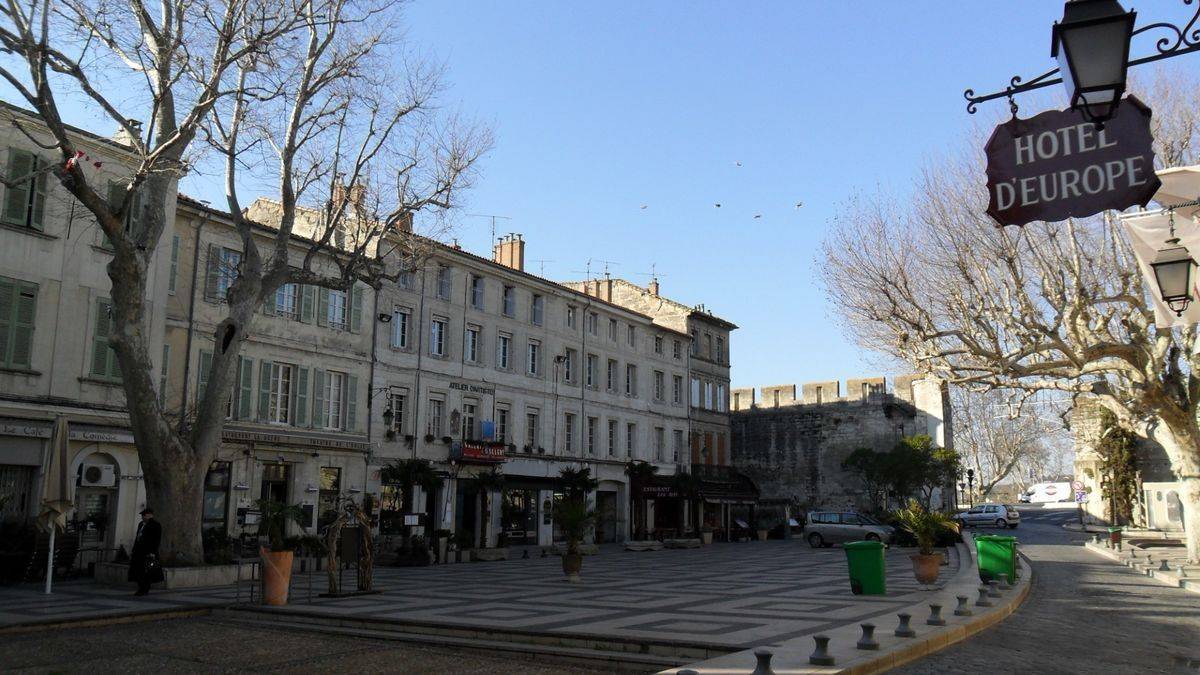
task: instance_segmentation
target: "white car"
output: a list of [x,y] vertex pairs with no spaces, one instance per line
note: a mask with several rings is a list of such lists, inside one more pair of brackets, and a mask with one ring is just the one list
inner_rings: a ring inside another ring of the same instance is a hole
[[1014,506],[999,504],[985,504],[972,507],[967,511],[961,512],[954,517],[962,526],[994,526],[998,528],[1008,528],[1013,529],[1017,528],[1020,522],[1020,513]]

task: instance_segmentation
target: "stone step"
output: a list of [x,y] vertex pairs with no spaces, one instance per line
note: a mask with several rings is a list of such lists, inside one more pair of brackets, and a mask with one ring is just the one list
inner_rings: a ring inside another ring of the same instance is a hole
[[[349,620],[337,617],[290,616],[286,613],[260,612],[247,608],[232,610],[218,610],[213,613],[224,622],[248,626],[314,632],[322,634],[403,642],[436,647],[450,647],[519,654],[531,660],[549,660],[559,663],[570,663],[641,672],[669,669],[687,663],[695,657],[677,656],[612,649],[546,644],[506,639],[494,639],[512,637],[510,633],[498,633],[489,638],[459,634],[441,634],[434,632],[413,632],[406,630],[404,625],[396,625],[374,620],[369,622]],[[476,630],[470,632],[486,635],[487,631]]]

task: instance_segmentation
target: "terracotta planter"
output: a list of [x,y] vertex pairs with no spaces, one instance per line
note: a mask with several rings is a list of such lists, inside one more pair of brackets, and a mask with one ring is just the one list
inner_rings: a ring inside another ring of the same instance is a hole
[[294,553],[293,551],[272,551],[262,548],[259,552],[263,562],[263,598],[264,604],[278,606],[287,605],[288,593]]
[[711,545],[713,542],[713,532],[701,532],[701,538],[703,545]]
[[756,531],[757,537],[759,541],[766,541],[768,538],[769,530],[764,529],[760,529]]
[[914,574],[918,583],[928,585],[937,582],[942,559],[941,555],[936,553],[928,555],[917,554],[911,556]]
[[569,582],[579,582],[579,575],[582,565],[582,554],[578,553],[566,553],[562,555],[562,568]]

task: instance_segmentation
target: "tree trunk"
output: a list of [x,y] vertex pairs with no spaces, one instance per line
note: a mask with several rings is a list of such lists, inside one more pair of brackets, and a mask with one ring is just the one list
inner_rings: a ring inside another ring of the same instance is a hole
[[168,564],[203,564],[202,526],[204,473],[197,469],[180,467],[169,471],[155,479],[146,481],[148,501],[162,527],[162,534],[159,559]]
[[1193,564],[1200,564],[1200,476],[1183,477],[1180,481],[1182,487],[1180,497],[1182,503],[1185,532],[1185,542],[1187,546],[1189,562]]
[[1164,424],[1151,426],[1148,435],[1163,446],[1170,461],[1171,467],[1182,487],[1180,497],[1183,513],[1183,522],[1189,561],[1193,564],[1200,563],[1200,434],[1195,433],[1195,420],[1185,416],[1163,415]]

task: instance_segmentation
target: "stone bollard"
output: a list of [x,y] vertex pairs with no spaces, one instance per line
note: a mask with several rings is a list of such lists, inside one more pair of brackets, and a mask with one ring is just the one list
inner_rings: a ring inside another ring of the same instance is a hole
[[751,675],[775,675],[771,667],[771,661],[773,654],[771,650],[761,647],[754,650],[754,654],[756,658],[756,666]]
[[1119,552],[1123,550],[1123,545],[1121,541],[1116,542],[1116,550]]
[[894,634],[896,637],[909,638],[915,637],[916,633],[909,624],[911,615],[907,613],[898,613],[899,623],[898,627],[895,629]]
[[530,556],[529,549],[525,548],[523,551],[522,559],[530,559]]
[[699,672],[693,669],[681,669],[677,671],[677,675],[699,675]]
[[998,598],[1002,596],[998,587],[998,582],[995,580],[990,580],[987,582],[988,590],[988,596],[992,598]]
[[975,603],[976,606],[985,607],[989,607],[993,605],[988,598],[989,590],[987,586],[981,586],[977,588],[979,596]]
[[927,625],[940,626],[946,625],[946,620],[941,615],[942,606],[939,604],[930,604],[930,615],[926,622]]
[[1099,544],[1100,540],[1099,535],[1095,534],[1093,534],[1092,541],[1093,544]]
[[957,602],[957,606],[954,611],[954,616],[969,616],[974,613],[968,608],[968,596],[961,596],[956,596]]
[[834,665],[835,661],[834,657],[828,653],[828,644],[830,640],[829,636],[819,635],[813,636],[815,644],[814,652],[809,656],[809,663],[812,665],[819,665],[830,666]]
[[1181,579],[1187,577],[1187,573],[1183,564],[1177,564],[1176,569],[1177,574]]
[[1012,586],[1009,582],[1008,575],[1003,573],[999,575],[999,582],[998,586],[1001,591],[1011,590]]
[[1165,559],[1160,562],[1158,570],[1161,571],[1170,571],[1170,567],[1168,561]]
[[871,623],[864,623],[860,625],[862,632],[862,636],[856,645],[857,649],[864,650],[879,650],[879,644],[873,637],[875,625]]

